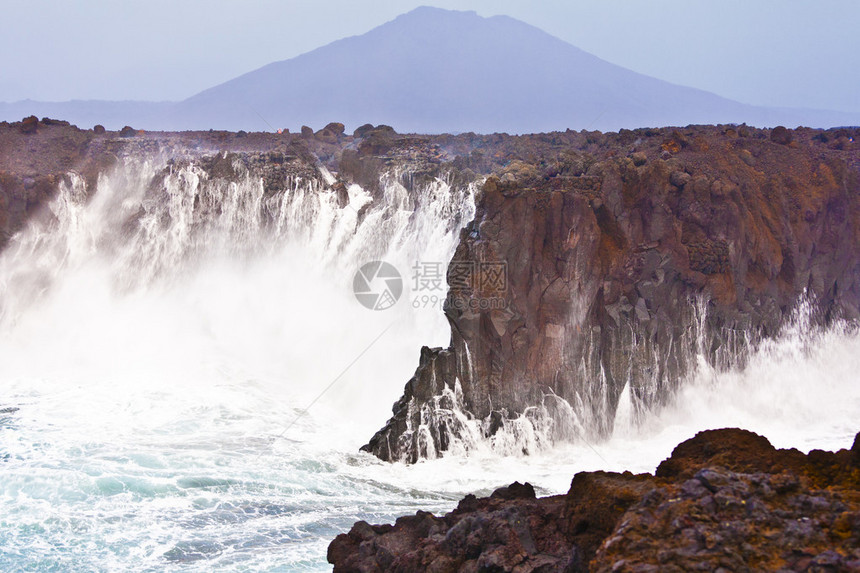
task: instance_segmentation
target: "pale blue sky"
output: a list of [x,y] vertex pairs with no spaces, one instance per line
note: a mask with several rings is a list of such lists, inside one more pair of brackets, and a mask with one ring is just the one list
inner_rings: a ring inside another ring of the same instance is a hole
[[419,5],[476,11],[485,16],[504,14],[523,20],[604,59],[639,72],[684,85],[705,89],[746,103],[860,111],[860,2],[853,0],[724,0],[709,2],[694,0],[462,0],[458,1],[312,0],[81,0],[77,2],[34,0],[0,0],[4,29],[0,39],[0,100],[133,99],[180,100],[201,90],[271,62],[290,58],[342,37],[362,33]]

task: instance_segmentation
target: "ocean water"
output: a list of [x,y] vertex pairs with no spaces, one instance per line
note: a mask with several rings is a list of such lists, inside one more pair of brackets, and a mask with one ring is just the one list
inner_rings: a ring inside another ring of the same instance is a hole
[[[650,471],[681,441],[706,428],[738,426],[765,434],[777,447],[837,449],[850,446],[860,418],[860,336],[843,324],[823,333],[808,326],[801,305],[795,324],[776,340],[762,345],[743,371],[715,372],[703,362],[669,407],[636,418],[624,400],[616,415],[614,435],[606,441],[544,445],[531,456],[511,455],[477,441],[468,452],[410,465],[384,463],[357,450],[383,424],[417,364],[420,346],[447,346],[450,331],[441,311],[445,267],[453,253],[460,230],[474,215],[474,188],[456,188],[444,179],[407,191],[408,172],[388,176],[378,197],[352,185],[348,205],[339,207],[325,172],[315,181],[289,181],[286,193],[269,196],[252,176],[233,183],[212,179],[191,164],[165,171],[163,158],[130,159],[100,180],[95,194],[77,176],[62,184],[50,216],[20,232],[0,256],[0,571],[326,571],[325,551],[330,540],[360,519],[383,523],[417,510],[449,511],[465,493],[486,494],[515,480],[531,482],[542,495],[565,492],[575,472],[596,469]],[[353,296],[354,274],[363,263],[385,259],[402,273],[403,295],[387,310],[367,310]],[[438,289],[431,273],[439,267],[443,278]]]

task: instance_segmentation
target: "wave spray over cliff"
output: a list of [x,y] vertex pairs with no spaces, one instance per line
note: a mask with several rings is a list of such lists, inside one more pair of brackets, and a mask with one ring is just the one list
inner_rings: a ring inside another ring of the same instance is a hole
[[[676,443],[702,428],[735,425],[765,434],[775,445],[838,448],[849,442],[860,406],[860,337],[846,326],[820,332],[805,325],[803,312],[782,336],[759,347],[742,370],[714,371],[704,362],[666,407],[642,411],[628,395],[613,415],[615,429],[609,440],[596,443],[577,430],[566,443],[549,443],[532,422],[502,433],[510,443],[496,445],[476,438],[467,457],[456,453],[410,465],[384,463],[357,448],[388,414],[391,403],[413,371],[421,345],[447,345],[450,331],[441,311],[413,298],[408,272],[417,262],[448,265],[462,227],[474,216],[473,186],[445,180],[413,181],[407,171],[385,174],[376,192],[354,185],[340,190],[322,167],[314,176],[288,178],[276,193],[238,165],[235,177],[221,178],[188,159],[175,160],[132,158],[101,178],[94,193],[74,174],[64,181],[48,215],[16,236],[0,258],[0,472],[0,569],[80,570],[95,571],[326,570],[324,552],[330,539],[360,518],[379,523],[418,509],[448,511],[462,495],[527,478],[543,493],[566,491],[572,472],[595,469],[652,470]],[[373,260],[386,260],[403,273],[404,295],[391,309],[372,312],[357,302],[352,291],[355,270]]]

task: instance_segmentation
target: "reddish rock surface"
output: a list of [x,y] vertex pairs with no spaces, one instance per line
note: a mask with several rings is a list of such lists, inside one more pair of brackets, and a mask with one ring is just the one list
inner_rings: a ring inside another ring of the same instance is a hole
[[[624,386],[630,387],[634,409],[657,407],[668,398],[701,353],[717,368],[741,364],[750,348],[763,338],[777,334],[803,298],[810,301],[813,325],[860,318],[860,176],[860,152],[853,141],[860,131],[756,130],[741,128],[698,127],[603,134],[554,134],[498,139],[453,161],[494,172],[484,184],[474,221],[465,229],[448,272],[452,343],[447,349],[423,349],[416,376],[408,382],[389,422],[363,448],[382,458],[411,461],[443,451],[464,433],[451,409],[458,408],[477,421],[488,438],[531,406],[543,406],[552,418],[562,399],[572,406],[580,423],[598,437],[611,433],[613,414]],[[482,268],[504,265],[504,285],[485,280]],[[468,264],[474,273],[465,279],[454,270]],[[461,405],[447,398],[462,391]]]
[[577,473],[566,496],[535,498],[532,486],[514,483],[486,498],[465,497],[454,511],[440,518],[425,512],[398,519],[394,525],[371,525],[360,521],[330,544],[328,558],[336,573],[400,571],[470,572],[475,571],[545,572],[820,571],[860,571],[860,433],[851,449],[837,452],[776,450],[765,438],[741,429],[703,431],[681,445],[660,465],[655,475],[599,472]]

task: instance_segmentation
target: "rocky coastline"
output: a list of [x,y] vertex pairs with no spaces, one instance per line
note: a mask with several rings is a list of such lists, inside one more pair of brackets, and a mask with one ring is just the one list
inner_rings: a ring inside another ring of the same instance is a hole
[[[386,126],[361,126],[350,136],[338,122],[299,133],[153,132],[75,128],[60,120],[28,118],[21,122],[0,124],[0,250],[31,218],[52,216],[46,206],[72,172],[81,176],[91,193],[99,176],[126,156],[143,152],[195,163],[209,175],[229,180],[250,174],[261,179],[265,193],[281,191],[290,177],[326,178],[325,185],[340,196],[352,182],[376,194],[382,174],[393,173],[407,183],[435,177],[481,184],[475,219],[465,227],[447,276],[451,343],[447,348],[422,348],[418,368],[393,407],[393,416],[363,449],[384,460],[411,462],[441,455],[466,437],[468,419],[488,442],[518,419],[548,425],[550,439],[572,439],[574,430],[597,440],[611,434],[613,415],[625,390],[639,416],[661,406],[694,367],[694,357],[703,356],[716,369],[740,365],[756,343],[778,333],[805,303],[813,326],[860,318],[860,129],[757,129],[735,125],[523,135],[399,135]],[[485,498],[466,497],[454,512],[440,518],[423,512],[384,526],[361,522],[332,542],[328,556],[336,571],[851,571],[860,569],[860,438],[840,452],[776,450],[762,436],[734,429],[703,432],[679,446],[652,474],[580,473],[566,495],[538,499],[529,484],[513,484]],[[494,269],[495,275],[462,275],[457,267]]]
[[531,485],[517,483],[498,489],[488,498],[464,497],[455,510],[441,517],[424,512],[399,518],[394,524],[373,525],[360,521],[330,544],[327,555],[335,573],[401,571],[464,572],[491,571],[564,573],[594,572],[771,571],[847,572],[860,570],[860,433],[849,448],[833,452],[814,450],[806,455],[794,449],[775,449],[764,437],[741,429],[707,430],[680,444],[651,474],[584,472],[576,474],[566,495],[537,498]]
[[440,455],[455,443],[466,446],[463,419],[473,420],[486,440],[535,411],[553,426],[551,439],[570,439],[572,430],[594,440],[608,436],[622,392],[628,392],[634,414],[641,416],[665,402],[703,355],[715,369],[739,366],[759,341],[776,335],[805,303],[813,325],[860,318],[860,250],[853,248],[860,240],[860,129],[755,129],[742,125],[626,130],[615,133],[573,131],[516,136],[505,134],[416,135],[395,133],[390,127],[365,125],[348,134],[341,123],[331,123],[316,131],[306,126],[299,133],[147,132],[127,127],[118,132],[73,127],[62,121],[31,117],[16,123],[0,123],[0,249],[31,216],[49,216],[44,207],[71,171],[81,175],[90,194],[98,177],[127,154],[171,156],[171,162],[193,161],[211,176],[229,181],[248,174],[262,179],[266,195],[285,191],[289,178],[320,179],[323,167],[332,179],[322,183],[345,198],[347,185],[356,183],[376,194],[382,174],[397,173],[407,190],[427,177],[481,183],[475,218],[464,230],[447,274],[451,342],[447,348],[422,348],[417,371],[394,404],[392,417],[363,448],[384,460],[408,461]]

